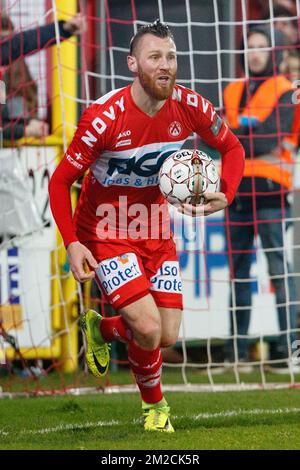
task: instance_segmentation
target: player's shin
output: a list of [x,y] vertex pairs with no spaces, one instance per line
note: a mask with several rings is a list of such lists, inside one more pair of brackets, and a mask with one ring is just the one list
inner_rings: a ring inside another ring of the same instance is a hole
[[129,342],[128,349],[128,358],[132,371],[134,375],[141,394],[142,400],[147,403],[152,404],[157,403],[162,400],[163,396],[161,388],[162,355],[159,347],[153,350],[147,350],[141,347],[133,340]]

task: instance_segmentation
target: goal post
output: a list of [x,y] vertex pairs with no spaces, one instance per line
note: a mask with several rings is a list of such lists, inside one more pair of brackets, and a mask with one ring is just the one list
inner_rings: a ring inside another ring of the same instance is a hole
[[52,57],[52,126],[54,135],[61,137],[65,147],[72,138],[77,125],[78,112],[77,112],[79,92],[78,87],[78,41],[76,36],[72,36],[71,40],[61,42],[57,25],[58,20],[68,20],[77,13],[77,0],[72,0],[65,2],[62,0],[52,0],[53,17],[56,25],[56,36],[57,46],[53,46]]
[[[77,13],[77,0],[71,0],[66,3],[62,0],[52,0],[53,17],[56,24],[56,34],[57,44],[53,49],[52,58],[53,64],[52,87],[52,94],[53,98],[52,107],[52,121],[53,133],[62,139],[63,146],[61,156],[63,155],[67,145],[71,140],[77,125],[78,115],[77,111],[78,83],[78,43],[77,38],[73,36],[72,40],[61,43],[58,32],[57,23],[60,19],[68,20]],[[65,332],[61,339],[61,350],[62,370],[67,373],[76,371],[78,364],[78,329],[77,324],[78,310],[77,306],[78,304],[76,282],[72,276],[67,276],[62,281],[62,295],[67,300],[66,311],[61,313],[61,327]],[[65,250],[62,246],[62,240],[58,233],[58,243],[59,249],[58,264],[60,271],[66,262],[66,254]],[[73,208],[76,204],[77,196],[75,191],[73,190],[71,195]]]

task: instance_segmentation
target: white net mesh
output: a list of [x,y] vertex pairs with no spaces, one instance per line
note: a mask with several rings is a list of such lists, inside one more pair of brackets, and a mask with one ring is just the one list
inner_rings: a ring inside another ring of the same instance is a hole
[[[112,89],[126,86],[132,79],[126,64],[129,41],[139,26],[159,18],[168,23],[174,34],[178,52],[178,82],[199,92],[213,103],[220,114],[224,112],[223,89],[230,82],[241,79],[240,56],[240,41],[247,42],[247,31],[252,24],[269,25],[271,33],[271,47],[275,46],[274,27],[280,25],[275,16],[277,3],[236,1],[180,1],[156,0],[149,2],[129,0],[123,1],[106,0],[99,2],[79,1],[80,11],[87,16],[88,30],[79,40],[79,61],[77,65],[77,91],[74,97],[63,78],[66,69],[59,49],[58,69],[47,60],[47,52],[39,52],[27,60],[33,79],[38,85],[38,117],[45,119],[47,98],[54,107],[58,106],[50,86],[44,78],[57,76],[64,137],[59,146],[20,146],[18,158],[34,194],[34,205],[40,215],[40,226],[29,225],[28,233],[8,231],[3,227],[0,257],[1,317],[4,332],[0,338],[0,364],[3,350],[11,350],[5,368],[13,358],[21,373],[42,358],[45,371],[75,371],[76,377],[81,377],[81,362],[77,368],[77,359],[81,352],[76,333],[71,333],[76,324],[78,312],[78,289],[70,279],[69,267],[64,252],[57,248],[56,233],[47,202],[47,181],[54,168],[57,155],[66,143],[68,127],[75,126],[64,112],[70,102],[84,106]],[[222,212],[204,219],[186,221],[187,234],[176,239],[184,284],[184,313],[179,343],[174,348],[164,351],[164,357],[171,374],[164,381],[172,380],[185,383],[261,383],[265,385],[278,380],[295,383],[299,367],[297,363],[299,344],[296,331],[291,337],[290,304],[297,312],[299,304],[298,291],[300,262],[298,232],[300,199],[294,186],[294,209],[292,215],[282,219],[283,248],[284,271],[268,275],[267,255],[274,249],[262,246],[260,238],[255,237],[251,263],[250,278],[236,279],[230,272],[232,253],[228,239],[228,222]],[[4,2],[6,13],[13,19],[16,30],[33,26],[31,11],[38,8],[42,23],[66,13],[58,2],[8,1]],[[243,284],[251,283],[251,302],[238,307],[234,282],[239,290]],[[122,373],[126,358],[123,350],[113,349],[112,374]],[[84,305],[99,304],[98,295],[93,286],[84,290]],[[251,308],[250,325],[245,331],[238,331],[237,317]],[[288,346],[288,356],[277,357],[273,352],[279,339],[284,336]],[[283,279],[285,294],[283,304],[278,304],[275,294],[277,278]],[[249,343],[249,355],[246,362],[241,361],[238,343],[245,341]],[[294,25],[299,16],[299,0],[285,22]],[[208,148],[195,136],[191,136],[185,147]],[[5,183],[15,198],[15,185],[1,180],[0,192],[5,190]],[[285,310],[286,326],[280,328],[278,308]],[[61,374],[54,388],[64,389],[67,383]],[[5,333],[17,340],[21,353],[5,338]],[[12,208],[5,210],[4,219],[11,210],[20,215],[15,199]],[[289,292],[292,277],[296,286],[296,293],[291,296]],[[282,368],[269,372],[267,367],[282,363]],[[288,259],[294,266],[294,272],[288,273]],[[0,160],[4,162],[6,150],[2,150]],[[233,292],[232,307],[229,302],[231,287]],[[230,333],[230,311],[232,315],[233,329]],[[232,354],[229,358],[228,348],[230,337]],[[219,158],[213,150],[208,149],[210,155]],[[284,229],[294,221],[294,228]],[[249,70],[246,64],[245,73],[249,79]],[[34,387],[39,390],[44,387],[40,384]],[[254,224],[258,222],[254,210]],[[297,44],[288,48],[297,50]],[[299,168],[296,160],[295,175]]]

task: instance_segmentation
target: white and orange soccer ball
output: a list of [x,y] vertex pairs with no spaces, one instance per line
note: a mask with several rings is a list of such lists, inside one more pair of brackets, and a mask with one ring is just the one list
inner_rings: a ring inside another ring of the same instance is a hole
[[182,149],[171,154],[164,162],[160,169],[159,176],[159,185],[162,193],[170,204],[191,204],[195,205],[204,203],[204,196],[206,192],[215,192],[219,191],[220,180],[218,171],[211,157],[204,152],[199,150]]

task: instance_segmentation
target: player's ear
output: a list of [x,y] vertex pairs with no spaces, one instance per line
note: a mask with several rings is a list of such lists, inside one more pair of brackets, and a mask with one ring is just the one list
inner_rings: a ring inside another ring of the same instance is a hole
[[127,62],[129,70],[133,73],[137,73],[138,69],[136,57],[134,56],[128,55],[127,58]]

